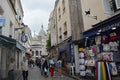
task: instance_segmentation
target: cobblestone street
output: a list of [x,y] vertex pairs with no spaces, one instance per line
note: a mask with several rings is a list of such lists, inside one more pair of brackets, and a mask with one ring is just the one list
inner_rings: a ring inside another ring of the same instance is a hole
[[[50,74],[47,78],[43,76],[40,74],[40,69],[37,67],[33,67],[35,68],[31,68],[29,69],[29,73],[28,80],[52,80],[52,77],[51,79]],[[68,77],[64,75],[62,76],[64,77],[60,77],[56,71],[55,73],[54,80],[75,80],[75,79]],[[24,80],[22,78],[22,76],[20,80]]]

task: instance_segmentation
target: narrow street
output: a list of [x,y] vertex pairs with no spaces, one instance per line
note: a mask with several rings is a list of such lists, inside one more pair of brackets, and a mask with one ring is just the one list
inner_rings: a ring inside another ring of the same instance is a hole
[[[40,69],[37,67],[33,67],[35,68],[31,68],[30,67],[29,72],[28,80],[52,80],[51,75],[50,77],[50,73],[49,76],[47,78],[41,75],[40,73]],[[58,73],[56,71],[55,73],[54,80],[75,80],[75,79],[68,77],[64,75],[62,76],[64,77],[59,77]],[[22,76],[20,80],[24,80],[22,78]]]

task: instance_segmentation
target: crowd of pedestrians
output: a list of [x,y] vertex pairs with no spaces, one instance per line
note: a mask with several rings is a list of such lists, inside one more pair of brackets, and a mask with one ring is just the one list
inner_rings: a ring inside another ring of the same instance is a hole
[[[62,65],[63,63],[61,58],[56,59],[52,56],[48,57],[50,58],[46,57],[43,57],[39,59],[39,58],[34,61],[34,60],[26,58],[28,57],[23,57],[23,60],[21,62],[21,66],[22,72],[23,80],[28,80],[28,74],[29,68],[33,68],[35,65],[40,68],[40,71],[41,75],[45,76],[43,77],[47,77],[50,75],[48,73],[50,73],[51,78],[52,76],[52,80],[54,80],[54,76],[55,70],[58,71],[59,76],[62,77],[63,77],[62,74]],[[9,66],[9,69],[8,74],[9,80],[14,80],[14,70],[16,66],[15,67],[15,63],[14,59],[11,58]]]
[[43,57],[39,59],[35,59],[37,60],[35,61],[37,66],[41,69],[40,70],[41,75],[45,76],[46,77],[50,76],[47,74],[50,73],[50,75],[52,78],[52,80],[54,79],[54,76],[55,70],[58,71],[60,77],[63,77],[62,72],[62,63],[63,63],[61,58],[56,59],[52,56],[48,57],[50,58],[46,57]]

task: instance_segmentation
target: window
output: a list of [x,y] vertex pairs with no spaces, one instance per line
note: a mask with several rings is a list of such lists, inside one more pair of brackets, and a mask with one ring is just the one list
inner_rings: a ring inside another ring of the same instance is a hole
[[60,20],[61,19],[61,15],[60,6],[58,9],[58,19]]
[[36,56],[38,56],[38,51],[36,51]]
[[62,30],[63,29],[59,28],[59,33],[60,37],[62,34]]
[[32,51],[32,56],[34,56],[34,51]]
[[65,12],[65,0],[62,1],[63,13]]
[[67,31],[67,23],[65,21],[64,26],[64,31]]
[[119,10],[120,10],[120,0],[113,0],[109,3],[111,4],[111,9],[115,12]]
[[4,11],[0,5],[0,15],[3,15]]
[[41,50],[40,53],[40,57],[42,53],[42,52]]
[[10,33],[9,37],[12,37],[13,29],[13,24],[14,23],[10,22],[10,28],[9,35]]
[[120,9],[120,0],[115,0],[117,10],[118,9]]
[[109,14],[113,13],[112,12],[110,2],[109,0],[102,0],[103,4],[104,13]]
[[59,31],[59,40],[62,41],[62,30],[60,26]]
[[64,39],[68,38],[67,37],[67,23],[65,21],[64,26],[64,30],[63,35],[64,33]]

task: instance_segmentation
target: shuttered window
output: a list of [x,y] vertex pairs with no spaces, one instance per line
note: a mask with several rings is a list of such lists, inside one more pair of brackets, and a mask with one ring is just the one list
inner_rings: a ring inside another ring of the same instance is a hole
[[117,10],[118,9],[120,9],[120,0],[115,0]]
[[111,8],[110,1],[108,0],[102,0],[103,4],[104,13],[109,14],[111,14]]

